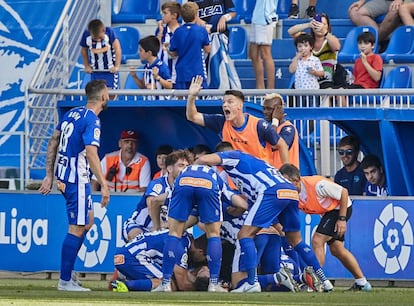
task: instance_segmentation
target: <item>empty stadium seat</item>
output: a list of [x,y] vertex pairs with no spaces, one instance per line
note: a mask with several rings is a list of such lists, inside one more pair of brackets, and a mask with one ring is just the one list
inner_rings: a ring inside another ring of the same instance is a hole
[[337,59],[339,63],[352,63],[358,58],[360,53],[358,49],[358,45],[357,38],[361,33],[366,32],[371,32],[374,34],[376,41],[374,47],[374,53],[378,52],[377,51],[378,45],[378,32],[374,27],[370,26],[357,26],[350,31],[346,37],[344,44],[338,54]]
[[401,65],[403,66],[398,66],[389,71],[387,75],[385,76],[385,80],[381,88],[411,88],[412,78],[412,71],[410,67],[405,65]]
[[385,51],[381,55],[383,59],[386,63],[394,62],[397,63],[410,63],[414,62],[414,26],[401,26],[395,30],[392,34],[388,45]]
[[251,23],[252,15],[256,0],[233,0],[235,8],[237,15],[229,22],[232,23],[240,23],[242,19],[246,23]]
[[121,26],[119,27],[115,27],[113,28],[118,39],[119,39],[122,51],[122,55],[121,64],[125,64],[127,60],[132,59],[139,59],[138,51],[140,35],[139,31],[136,28],[128,26]]
[[147,0],[143,1],[133,0],[122,0],[121,5],[118,13],[115,6],[119,1],[113,0],[112,23],[145,23],[147,19],[156,19],[160,17],[160,5],[159,0]]
[[248,39],[247,32],[243,27],[239,26],[231,26],[233,27],[229,27],[229,54],[232,59],[247,59],[247,53]]
[[272,43],[271,50],[273,60],[274,59],[291,59],[295,57],[296,53],[296,47],[295,47],[293,39],[274,39]]

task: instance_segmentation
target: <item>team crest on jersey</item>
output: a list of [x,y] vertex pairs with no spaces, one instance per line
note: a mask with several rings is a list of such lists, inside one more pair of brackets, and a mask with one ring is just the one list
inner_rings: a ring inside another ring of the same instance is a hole
[[267,129],[269,125],[269,123],[265,121],[263,121],[262,124],[265,129]]
[[97,140],[101,139],[100,138],[100,129],[99,128],[95,128],[94,131],[94,138]]

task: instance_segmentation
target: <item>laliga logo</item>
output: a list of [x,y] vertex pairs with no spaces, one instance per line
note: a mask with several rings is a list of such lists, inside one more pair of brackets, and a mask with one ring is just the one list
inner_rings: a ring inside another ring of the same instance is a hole
[[389,203],[383,210],[379,218],[375,220],[374,233],[374,254],[379,264],[385,268],[385,274],[393,274],[401,270],[404,271],[409,261],[411,249],[413,245],[413,231],[408,219],[408,213],[402,208]]
[[102,208],[100,203],[94,201],[94,224],[88,232],[87,232],[84,243],[82,245],[78,253],[78,257],[83,261],[86,268],[90,268],[95,266],[98,264],[102,264],[105,259],[109,246],[111,239],[111,228],[109,220],[106,214],[106,208]]

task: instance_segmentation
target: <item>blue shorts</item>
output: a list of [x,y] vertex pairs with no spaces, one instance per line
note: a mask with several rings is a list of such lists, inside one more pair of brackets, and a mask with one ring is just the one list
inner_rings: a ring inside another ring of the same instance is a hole
[[298,202],[298,194],[296,189],[292,184],[286,183],[276,184],[274,187],[268,189],[263,193],[258,195],[258,197],[253,206],[250,208],[244,224],[263,228],[267,228],[278,222],[282,224],[285,232],[294,232],[300,230],[300,224]]
[[149,279],[158,278],[162,278],[162,267],[151,258],[143,254],[144,255],[139,254],[135,257],[124,247],[118,248],[114,256],[114,264],[116,269],[117,269],[130,280]]
[[91,75],[91,80],[105,80],[106,82],[107,87],[110,89],[119,89],[119,74],[117,73],[114,74],[109,72],[93,72]]
[[88,211],[92,209],[91,187],[89,183],[83,184],[76,184],[58,181],[57,182],[58,188],[61,192],[66,200],[66,207],[68,220],[69,224],[74,225],[85,225],[89,223],[89,218]]
[[[184,176],[182,175],[176,180],[169,209],[168,216],[176,220],[183,222],[187,221],[190,214],[194,215],[196,214],[193,208],[198,207],[199,220],[203,223],[221,222],[223,219],[221,195],[216,182],[206,175],[202,178],[197,177],[193,177],[190,175]],[[197,182],[203,182],[202,184],[192,185],[192,180],[197,180]]]

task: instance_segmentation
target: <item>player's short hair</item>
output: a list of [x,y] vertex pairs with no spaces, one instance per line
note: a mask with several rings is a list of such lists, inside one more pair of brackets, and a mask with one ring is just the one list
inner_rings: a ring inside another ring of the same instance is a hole
[[85,93],[88,101],[91,100],[98,100],[103,90],[107,87],[106,82],[105,80],[92,80],[88,82],[85,88]]
[[198,144],[192,148],[191,151],[192,152],[194,156],[198,154],[208,154],[212,153],[211,148],[204,144]]
[[239,98],[243,103],[245,98],[244,95],[241,91],[237,90],[226,90],[224,94],[225,95],[232,95],[238,98]]
[[163,3],[161,7],[161,11],[165,10],[169,10],[171,14],[176,14],[176,19],[177,17],[177,20],[180,15],[180,11],[181,7],[180,3],[179,3],[175,1],[169,1],[164,3]]
[[194,284],[194,287],[195,291],[206,291],[208,290],[209,282],[209,277],[196,277]]
[[101,33],[102,28],[105,28],[105,26],[103,22],[99,19],[93,19],[95,20],[91,20],[88,25],[88,30],[92,36],[96,36]]
[[160,49],[160,42],[157,37],[153,35],[149,35],[141,39],[139,42],[140,45],[145,52],[151,51],[151,54],[156,57]]
[[283,165],[279,170],[282,175],[286,176],[291,180],[296,180],[300,179],[300,172],[298,168],[294,165],[289,163],[287,163]]
[[215,152],[222,152],[226,151],[233,150],[233,147],[231,143],[226,141],[222,141],[218,143],[215,148]]
[[311,47],[313,48],[314,44],[314,39],[311,35],[304,33],[299,35],[294,39],[295,48],[300,43],[304,43],[308,42]]
[[263,102],[269,100],[267,101],[272,101],[274,100],[276,102],[280,101],[282,105],[284,105],[284,101],[282,96],[280,94],[276,93],[272,93],[270,94],[266,94],[263,98]]
[[171,166],[175,164],[179,159],[183,159],[187,161],[190,164],[194,163],[193,162],[193,156],[191,152],[189,150],[185,149],[178,149],[180,150],[176,150],[171,153],[167,155],[165,162],[166,167],[167,166]]
[[183,21],[187,23],[195,21],[196,18],[198,13],[199,6],[194,2],[187,2],[183,4],[181,8],[180,13],[182,17]]
[[170,145],[161,145],[157,148],[156,155],[156,156],[161,155],[167,155],[173,152],[173,147]]

